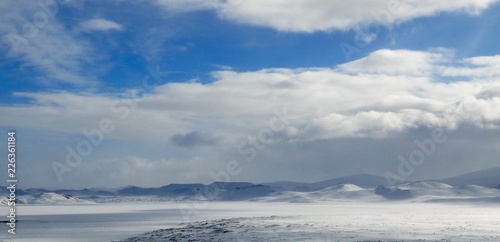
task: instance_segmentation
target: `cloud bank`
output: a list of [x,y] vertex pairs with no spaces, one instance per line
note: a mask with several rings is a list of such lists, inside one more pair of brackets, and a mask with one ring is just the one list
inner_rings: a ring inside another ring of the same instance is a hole
[[[334,68],[266,69],[253,72],[218,71],[212,73],[216,81],[205,85],[197,82],[183,83],[168,83],[157,86],[152,91],[133,98],[125,98],[114,95],[64,92],[40,93],[13,93],[19,97],[26,97],[33,102],[29,105],[0,107],[0,112],[8,114],[0,121],[0,125],[37,128],[79,133],[83,127],[91,127],[105,117],[116,120],[123,127],[109,136],[115,139],[138,139],[143,138],[161,140],[169,137],[178,144],[215,143],[215,138],[192,131],[208,132],[231,140],[259,129],[272,117],[274,109],[286,108],[291,121],[287,135],[283,136],[285,142],[352,137],[382,138],[393,133],[399,133],[422,127],[453,130],[465,124],[484,129],[497,129],[500,121],[500,84],[498,76],[499,57],[477,57],[457,60],[447,52],[430,52],[384,49],[372,53],[364,58],[340,65]],[[134,106],[126,104],[134,102]]]
[[498,0],[459,0],[427,1],[411,0],[407,1],[393,0],[357,0],[353,1],[331,0],[311,0],[307,1],[297,0],[254,0],[250,1],[242,0],[230,0],[222,1],[218,0],[204,1],[192,0],[188,1],[170,0],[158,0],[159,4],[169,11],[192,11],[206,9],[214,9],[222,19],[226,19],[240,23],[272,28],[280,31],[301,32],[307,32],[341,30],[346,30],[375,23],[388,26],[420,17],[430,16],[445,12],[453,12],[458,11],[470,14],[477,14]]

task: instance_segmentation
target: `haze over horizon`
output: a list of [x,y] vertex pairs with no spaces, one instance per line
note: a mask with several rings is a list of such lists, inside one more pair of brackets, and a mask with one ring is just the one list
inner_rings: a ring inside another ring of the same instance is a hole
[[[361,5],[357,2],[317,0],[310,1],[216,0],[166,0],[130,2],[118,1],[1,1],[0,48],[1,62],[0,131],[5,136],[10,129],[17,133],[18,187],[77,188],[138,186],[157,187],[173,183],[211,183],[218,180],[260,183],[276,181],[314,182],[362,173],[411,181],[441,179],[500,166],[500,68],[500,34],[496,27],[500,22],[499,0],[414,1],[374,0]],[[7,181],[7,172],[0,172],[0,180]],[[7,147],[7,138],[0,140],[0,146]],[[6,157],[6,149],[0,149],[0,156]]]

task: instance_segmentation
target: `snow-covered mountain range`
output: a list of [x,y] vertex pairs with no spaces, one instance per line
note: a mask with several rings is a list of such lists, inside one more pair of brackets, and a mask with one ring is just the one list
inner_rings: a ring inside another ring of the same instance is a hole
[[[66,189],[54,190],[34,188],[22,190],[20,189],[16,192],[18,204],[58,204],[115,202],[182,201],[199,200],[222,201],[232,201],[305,202],[336,200],[377,201],[409,200],[423,202],[500,202],[500,168],[479,171],[441,180],[401,183],[394,186],[387,186],[385,178],[379,176],[364,174],[342,177],[313,183],[293,182],[284,181],[271,183],[257,184],[246,182],[215,182],[209,185],[199,184],[172,184],[156,188],[145,188],[133,186],[110,190],[98,189],[88,189],[76,190]],[[6,204],[9,191],[4,187],[0,187],[0,203]]]

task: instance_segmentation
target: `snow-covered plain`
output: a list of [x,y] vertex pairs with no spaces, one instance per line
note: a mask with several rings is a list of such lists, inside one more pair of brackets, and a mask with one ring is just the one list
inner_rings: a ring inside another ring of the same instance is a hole
[[[348,176],[313,183],[291,182],[284,181],[265,184],[255,184],[247,182],[215,182],[211,184],[172,184],[155,188],[145,188],[133,186],[110,190],[92,189],[73,190],[69,189],[51,190],[35,188],[17,191],[17,234],[13,236],[7,234],[7,226],[0,233],[0,241],[202,241],[500,241],[500,179],[498,175],[499,168],[493,172],[486,170],[446,179],[450,184],[439,181],[424,181],[400,183],[386,187],[384,178],[365,174]],[[8,212],[7,202],[8,190],[0,186],[0,209],[4,208],[4,215]]]
[[0,240],[12,241],[168,241],[172,239],[180,241],[196,240],[229,241],[364,241],[368,240],[397,241],[425,240],[430,241],[500,241],[500,208],[497,203],[477,203],[473,204],[459,203],[450,204],[442,203],[427,203],[402,201],[370,202],[338,201],[324,201],[312,203],[268,202],[240,202],[189,202],[78,204],[56,205],[26,205],[18,206],[19,218],[17,235],[12,236],[8,235],[5,228],[0,234]]

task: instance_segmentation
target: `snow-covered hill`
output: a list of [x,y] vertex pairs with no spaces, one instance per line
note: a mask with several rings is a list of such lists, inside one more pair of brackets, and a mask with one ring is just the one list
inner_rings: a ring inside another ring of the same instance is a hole
[[16,198],[18,204],[78,204],[93,203],[93,202],[75,197],[76,196],[65,194],[61,194],[49,192],[47,193],[32,194],[24,195],[20,196]]
[[258,200],[260,201],[273,202],[284,202],[303,203],[307,203],[323,201],[345,201],[349,200],[354,201],[379,201],[384,199],[380,196],[379,196],[374,193],[374,189],[368,189],[362,188],[353,184],[341,184],[333,186],[314,191],[284,191],[277,193],[272,194],[271,196],[264,197]]
[[374,188],[378,186],[382,185],[386,183],[386,179],[382,177],[373,175],[365,174],[357,174],[359,175],[354,175],[343,177],[326,180],[312,183],[294,182],[285,181],[268,183],[264,184],[274,187],[281,188],[285,190],[300,191],[312,191],[343,184],[352,184],[364,188]]

